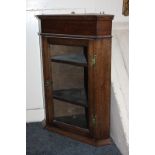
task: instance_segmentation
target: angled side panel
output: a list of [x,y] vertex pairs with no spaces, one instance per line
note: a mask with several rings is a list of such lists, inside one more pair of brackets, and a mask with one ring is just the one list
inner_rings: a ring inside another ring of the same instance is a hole
[[104,139],[109,138],[110,124],[110,102],[111,74],[111,39],[104,39],[102,40],[98,40],[94,42],[94,54],[96,57],[96,62],[94,68],[94,94],[95,114],[96,124],[95,129],[95,138],[100,139]]

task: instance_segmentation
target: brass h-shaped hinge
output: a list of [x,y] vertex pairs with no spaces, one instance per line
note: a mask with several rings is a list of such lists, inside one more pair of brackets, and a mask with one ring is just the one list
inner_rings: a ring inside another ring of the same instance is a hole
[[51,86],[52,82],[51,80],[46,80],[44,83],[45,87]]
[[96,115],[93,115],[92,118],[92,123],[94,127],[96,124]]
[[96,63],[96,55],[94,55],[93,59],[92,57],[92,62],[91,63],[93,67]]

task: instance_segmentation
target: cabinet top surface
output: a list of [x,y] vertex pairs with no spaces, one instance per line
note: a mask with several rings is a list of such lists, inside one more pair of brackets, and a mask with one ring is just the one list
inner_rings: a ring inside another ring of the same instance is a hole
[[78,19],[82,20],[80,19],[89,20],[112,20],[114,16],[109,14],[51,14],[45,15],[46,14],[42,15],[36,15],[37,18],[42,19],[46,19],[50,18],[53,19],[57,18],[58,19],[77,19],[78,21]]

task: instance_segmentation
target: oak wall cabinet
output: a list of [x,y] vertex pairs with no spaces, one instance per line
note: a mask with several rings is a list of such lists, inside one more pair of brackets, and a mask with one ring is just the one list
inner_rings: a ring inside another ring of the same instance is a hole
[[44,126],[49,130],[72,138],[86,143],[98,146],[109,144],[111,143],[109,134],[110,126],[110,101],[111,79],[111,32],[113,15],[86,14],[84,15],[36,15],[39,20],[40,28],[39,36],[40,35],[42,54],[42,60],[44,83],[45,109],[45,115]]

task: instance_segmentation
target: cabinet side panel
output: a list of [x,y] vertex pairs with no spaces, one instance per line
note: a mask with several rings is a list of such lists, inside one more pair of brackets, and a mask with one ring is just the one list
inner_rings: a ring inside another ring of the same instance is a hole
[[96,63],[94,67],[94,81],[95,79],[94,87],[94,91],[95,99],[94,97],[95,111],[96,122],[95,133],[95,138],[99,139],[108,138],[109,138],[110,122],[110,96],[111,78],[111,39],[102,39],[104,40],[99,40],[95,41],[94,46],[94,50],[96,57]]
[[[45,93],[44,91],[45,97],[45,108],[46,120],[46,124],[51,124],[53,119],[53,112],[52,95],[52,77],[50,64],[49,59],[50,61],[50,54],[48,44],[47,38],[46,37],[42,37],[42,58],[43,62],[42,63],[43,67],[44,83],[44,89]],[[45,83],[48,82],[48,85]]]
[[98,21],[97,26],[97,35],[103,36],[106,35],[111,35],[112,23],[112,21],[110,20],[104,20],[106,21],[101,20],[103,21]]

